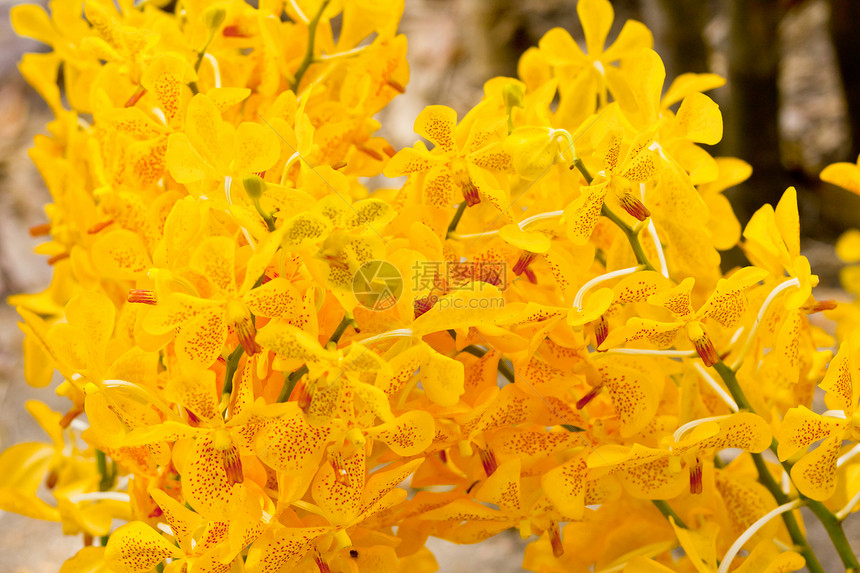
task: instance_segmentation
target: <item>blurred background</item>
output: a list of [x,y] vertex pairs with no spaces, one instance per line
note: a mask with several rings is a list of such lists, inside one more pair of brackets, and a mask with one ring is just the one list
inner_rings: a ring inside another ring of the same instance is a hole
[[[715,72],[728,79],[727,85],[709,93],[721,106],[726,121],[724,140],[712,153],[740,157],[754,165],[754,176],[743,186],[729,193],[742,224],[763,203],[775,203],[789,184],[798,187],[804,250],[824,288],[837,289],[840,264],[833,252],[833,242],[843,230],[860,225],[860,197],[820,182],[817,175],[825,165],[838,161],[856,161],[860,152],[860,0],[612,0],[616,15],[610,42],[627,19],[641,20],[654,32],[656,47],[667,67],[667,83],[682,72]],[[408,36],[411,80],[405,91],[380,116],[385,134],[396,148],[411,145],[416,138],[411,129],[416,115],[429,103],[449,105],[462,115],[480,99],[484,81],[495,75],[515,76],[518,56],[552,27],[563,26],[581,43],[582,35],[573,0],[407,0],[401,29]],[[51,271],[44,258],[31,253],[38,241],[29,237],[27,228],[46,221],[42,207],[50,198],[26,153],[34,137],[51,118],[46,107],[18,75],[16,65],[22,53],[43,49],[38,43],[15,36],[9,23],[9,9],[21,0],[0,0],[0,296],[41,290],[49,283]],[[21,338],[13,309],[0,304],[0,450],[18,442],[46,438],[24,410],[25,400],[37,398],[61,409],[65,404],[47,390],[31,390],[22,379]],[[81,537],[63,537],[58,524],[38,522],[0,511],[0,573],[56,572],[63,560],[81,547]],[[522,543],[514,532],[475,547],[458,547],[439,541],[431,542],[443,572],[467,572],[477,564],[497,572],[521,571]],[[839,563],[826,540],[811,525],[810,532],[826,570],[839,570]],[[859,517],[846,521],[851,539],[860,541]],[[729,252],[725,258],[730,266],[736,255]]]

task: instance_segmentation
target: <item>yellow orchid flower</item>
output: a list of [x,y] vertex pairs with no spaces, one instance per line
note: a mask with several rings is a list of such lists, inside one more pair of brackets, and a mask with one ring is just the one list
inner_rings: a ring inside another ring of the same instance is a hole
[[641,22],[627,21],[614,43],[606,47],[606,40],[614,18],[614,9],[608,0],[580,0],[577,4],[577,14],[582,25],[586,44],[586,53],[581,49],[566,30],[556,27],[546,33],[539,43],[540,54],[562,79],[562,102],[558,114],[576,126],[593,112],[592,107],[598,96],[605,105],[608,92],[617,97],[618,92],[624,89],[622,74],[613,64],[626,57],[637,49],[650,48],[654,41],[650,32]]
[[730,329],[742,316],[746,307],[745,291],[765,278],[767,271],[756,267],[746,267],[737,271],[727,279],[720,279],[715,291],[697,311],[692,310],[691,293],[695,279],[689,277],[670,290],[651,295],[648,300],[651,304],[662,306],[672,314],[676,321],[668,322],[632,317],[623,327],[613,330],[601,346],[603,348],[611,348],[623,343],[644,340],[663,348],[673,346],[677,334],[683,330],[707,367],[721,361],[703,321],[710,319]]
[[217,182],[229,195],[232,179],[247,174],[265,172],[277,162],[281,154],[281,145],[277,135],[270,127],[252,122],[243,122],[234,128],[231,123],[224,121],[214,101],[205,94],[197,94],[190,100],[186,111],[184,132],[171,134],[167,140],[166,164],[171,175],[177,182],[185,184],[201,182],[205,184],[201,194],[210,193],[212,186],[207,182]]
[[789,408],[777,432],[779,443],[777,453],[781,461],[787,460],[816,442],[822,440],[815,449],[802,455],[791,467],[791,477],[800,492],[813,499],[823,501],[832,497],[836,490],[837,460],[844,439],[852,439],[856,433],[855,416],[860,388],[860,383],[855,382],[856,370],[855,358],[856,341],[849,340],[842,343],[825,376],[819,385],[826,393],[825,400],[830,412],[824,415],[818,414],[803,406]]
[[195,289],[192,293],[174,292],[158,297],[155,305],[143,319],[143,328],[153,334],[162,334],[177,330],[175,345],[180,364],[190,367],[209,367],[220,354],[231,330],[236,333],[240,344],[249,356],[261,351],[256,339],[256,328],[252,314],[272,318],[284,317],[288,320],[301,321],[307,302],[289,280],[283,277],[278,277],[258,285],[281,243],[280,238],[290,227],[284,226],[281,231],[270,235],[259,245],[248,261],[244,276],[240,286],[236,278],[237,255],[234,242],[228,237],[207,237],[201,241],[191,255],[189,267],[205,277],[212,294],[205,298]]
[[[699,494],[703,492],[703,470],[710,465],[705,462],[713,452],[728,448],[737,448],[759,454],[769,447],[772,439],[772,433],[766,422],[757,415],[745,411],[716,419],[700,421],[689,430],[689,434],[684,438],[683,426],[674,436],[666,436],[660,448],[650,448],[636,443],[632,446],[608,445],[599,447],[588,458],[588,467],[614,473],[629,494],[640,499],[670,499],[676,496],[688,485],[690,493]],[[686,480],[683,468],[687,468],[689,476]]]
[[820,176],[823,181],[833,184],[853,192],[860,194],[860,157],[858,157],[858,162],[854,164],[846,162],[840,162],[828,166],[821,172]]
[[440,206],[449,206],[456,201],[454,191],[459,186],[467,206],[474,206],[485,198],[502,212],[507,208],[506,194],[494,174],[503,176],[512,171],[511,156],[502,149],[502,139],[505,127],[503,122],[479,119],[472,122],[463,121],[458,125],[456,111],[444,106],[428,106],[417,116],[413,131],[429,140],[435,147],[431,152],[420,142],[413,148],[403,149],[391,159],[383,172],[389,178],[403,175],[424,174],[423,190],[425,203]]
[[602,169],[588,186],[583,188],[580,197],[568,205],[562,218],[562,223],[566,224],[569,238],[577,244],[582,244],[588,241],[596,225],[606,198],[611,197],[618,202],[625,211],[642,222],[650,216],[650,212],[638,197],[639,192],[632,189],[633,183],[646,183],[656,175],[656,153],[649,148],[653,135],[646,133],[642,134],[628,147],[623,150],[622,130],[614,130],[606,135],[600,144],[598,155],[602,164]]

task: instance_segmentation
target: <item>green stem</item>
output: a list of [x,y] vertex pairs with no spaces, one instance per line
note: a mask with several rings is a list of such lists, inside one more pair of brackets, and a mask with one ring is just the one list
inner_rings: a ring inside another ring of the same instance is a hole
[[578,156],[574,161],[573,166],[580,171],[586,181],[587,184],[590,185],[594,179],[582,161]]
[[244,352],[244,348],[239,344],[228,357],[226,361],[226,365],[223,389],[222,390],[222,394],[231,394],[233,389],[233,380],[235,373],[237,370],[239,361]]
[[455,231],[464,213],[467,206],[467,203],[464,201],[459,204],[456,212],[452,220],[447,229],[446,235],[446,239]]
[[266,212],[262,207],[258,197],[252,200],[254,206],[258,213],[263,219],[267,226],[268,231],[273,232],[276,230],[275,221],[271,213]]
[[107,459],[105,453],[100,450],[96,450],[96,457],[97,467],[101,477],[99,484],[99,491],[107,491],[113,486],[113,477],[107,467]]
[[[505,361],[500,357],[497,368],[499,373],[501,373],[509,382],[514,383],[515,381],[515,374]],[[483,357],[486,353],[488,351],[474,345],[470,345],[463,348],[460,352],[465,352],[473,355],[479,358]]]
[[[278,397],[276,401],[280,403],[287,401],[299,380],[308,372],[308,366],[304,364],[296,370],[292,372],[287,376]],[[349,316],[345,315],[329,339],[326,345],[333,343],[337,344],[347,327],[352,323],[353,319]]]
[[689,529],[687,525],[683,521],[665,500],[652,500],[652,502],[657,508],[667,519],[672,518],[677,526],[685,529]]
[[345,315],[329,339],[328,343],[333,343],[337,344],[348,326],[354,321],[349,315]]
[[505,362],[500,356],[497,369],[509,382],[514,383],[515,381],[515,374],[513,370],[509,367],[507,362]]
[[331,0],[323,0],[318,11],[308,23],[308,41],[305,55],[296,72],[292,84],[292,90],[297,93],[301,81],[308,68],[313,62],[315,39],[317,27],[322,15]]
[[606,217],[611,220],[614,224],[620,228],[627,238],[634,252],[636,259],[639,264],[644,266],[646,270],[656,271],[656,269],[649,261],[639,238],[639,234],[630,226],[626,223],[605,204],[601,207],[601,215]]
[[285,402],[288,400],[298,381],[302,376],[308,372],[308,368],[307,365],[303,365],[285,377],[285,381],[277,400],[280,403]]
[[[629,225],[625,222],[604,203],[601,209],[601,215],[607,218],[620,228],[627,238],[634,252],[637,262],[647,270],[656,271],[656,268],[650,263],[639,239],[639,234]],[[576,158],[572,166],[579,170],[588,184],[592,184],[593,178],[580,158]]]
[[846,536],[841,523],[833,513],[826,508],[822,502],[807,499],[807,505],[811,511],[815,514],[828,534],[846,570],[850,570],[857,571],[860,567],[857,559]]
[[[850,569],[858,566],[840,524],[833,514],[820,503],[801,495],[801,497],[820,520],[830,536],[846,568]],[[810,573],[825,573],[823,569],[800,527],[792,511],[782,513],[782,518],[792,540],[805,560]],[[714,366],[740,409],[754,412],[739,383],[733,370],[720,360]],[[752,453],[752,457],[759,475],[760,482],[768,489],[778,504],[782,505],[790,499],[782,490],[768,469],[763,457],[760,453]],[[773,439],[770,448],[775,452],[779,443]],[[789,465],[785,471],[791,470]]]
[[752,412],[753,410],[740,385],[734,372],[723,362],[719,360],[713,367],[721,377],[730,393],[740,409]]
[[[198,72],[208,48],[214,37],[214,32],[210,32],[209,37],[205,44],[197,53],[197,57],[195,62],[194,67],[195,72]],[[193,95],[199,94],[199,88],[196,81],[193,81],[188,84],[191,90]]]

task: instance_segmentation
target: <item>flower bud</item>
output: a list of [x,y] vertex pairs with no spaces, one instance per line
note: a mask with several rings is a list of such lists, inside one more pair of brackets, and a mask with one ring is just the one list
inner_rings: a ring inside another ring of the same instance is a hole
[[502,91],[503,100],[508,114],[510,114],[513,107],[524,107],[523,105],[524,91],[522,86],[518,83],[510,83],[505,85]]
[[260,177],[256,175],[249,175],[243,178],[243,185],[249,197],[254,201],[259,200],[265,190],[266,190],[267,186],[266,182]]
[[214,33],[223,23],[226,18],[226,11],[224,7],[216,5],[217,6],[211,6],[204,11],[203,18],[206,28]]

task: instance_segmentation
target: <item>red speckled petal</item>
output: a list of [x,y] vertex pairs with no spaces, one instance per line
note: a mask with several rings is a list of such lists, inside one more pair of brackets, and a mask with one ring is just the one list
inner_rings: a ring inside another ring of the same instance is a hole
[[477,501],[496,505],[503,511],[507,511],[516,515],[523,512],[523,501],[521,487],[521,462],[517,457],[501,464],[486,480],[474,494]]
[[219,306],[207,309],[179,329],[175,342],[176,353],[180,363],[185,368],[207,368],[213,364],[221,353],[228,334],[228,332],[223,309]]
[[185,83],[190,79],[194,79],[190,65],[181,58],[172,54],[157,55],[146,67],[141,80],[141,85],[154,95],[167,120],[171,121],[178,116],[183,93],[186,89]]
[[733,274],[727,279],[720,279],[714,292],[702,307],[696,315],[701,319],[708,317],[728,328],[733,327],[742,316],[746,308],[746,300],[745,291],[769,275],[766,270],[755,267],[744,267]]
[[218,402],[219,398],[216,386],[216,375],[214,371],[201,369],[188,370],[180,374],[172,376],[168,381],[165,390],[166,397],[172,401],[181,405],[189,410],[199,419],[212,424],[220,425],[223,421]]
[[[504,515],[470,499],[463,498],[454,501],[444,506],[426,511],[420,517],[425,520],[463,522],[477,521],[498,520],[504,519]],[[505,528],[510,526],[508,523]]]
[[772,441],[773,434],[769,424],[759,415],[748,412],[741,412],[719,420],[719,433],[700,442],[700,448],[715,448],[719,450],[727,448],[736,448],[755,453],[760,453],[769,447]]
[[[264,348],[274,351],[281,359],[285,359],[285,368],[295,369],[305,362],[315,359],[322,354],[323,350],[317,341],[299,328],[282,321],[272,321],[257,332],[256,341]],[[316,347],[317,352],[313,353],[310,349]]]
[[143,522],[135,521],[122,526],[112,533],[105,550],[105,561],[111,569],[117,573],[146,573],[168,557],[178,558],[182,556],[181,551],[176,547],[165,540],[159,532]]
[[644,340],[660,348],[667,348],[673,344],[679,330],[683,327],[683,323],[669,323],[635,317],[631,317],[624,326],[612,330],[600,346],[601,349],[612,348],[628,342]]
[[294,310],[302,304],[302,296],[296,288],[288,281],[280,276],[260,286],[248,291],[242,298],[255,315],[270,318],[281,317],[287,313],[294,314]]
[[648,299],[648,302],[653,305],[662,306],[668,310],[679,320],[685,320],[691,317],[694,313],[691,294],[695,281],[694,277],[687,277],[678,285],[670,290],[651,295]]
[[587,243],[598,221],[608,190],[609,180],[604,180],[595,179],[595,183],[590,186],[582,188],[582,194],[565,208],[562,222],[566,224],[567,235],[574,244],[581,245]]
[[[764,486],[751,477],[734,475],[731,471],[717,470],[715,472],[715,483],[729,518],[731,528],[729,537],[737,538],[761,517],[776,508],[777,504],[773,497]],[[774,520],[769,523],[757,535],[764,538],[772,538],[779,526],[778,522]]]
[[312,496],[315,502],[323,511],[325,516],[333,526],[347,526],[353,523],[360,513],[362,497],[364,490],[366,476],[365,451],[360,447],[351,457],[343,456],[342,466],[346,473],[346,479],[336,476],[335,470],[331,463],[327,463],[322,466],[313,481],[311,488]]
[[255,451],[262,461],[273,468],[290,476],[309,476],[316,470],[323,455],[325,446],[329,440],[332,430],[330,426],[311,426],[296,406],[293,411],[282,418],[266,424],[257,436],[255,442]]
[[406,489],[395,490],[396,487],[414,473],[424,459],[417,459],[395,468],[378,471],[371,475],[367,482],[361,503],[361,513],[363,517],[371,515],[404,500],[406,496]]
[[860,384],[856,383],[854,373],[857,369],[851,367],[851,354],[852,346],[847,340],[840,345],[838,353],[831,361],[823,380],[818,386],[827,392],[825,400],[829,409],[839,409],[849,412],[855,407],[860,391]]
[[421,344],[412,347],[400,353],[389,361],[390,371],[380,371],[377,375],[375,385],[381,389],[387,394],[391,395],[399,391],[411,378],[426,358],[428,351],[426,346]]
[[637,370],[608,363],[599,363],[597,367],[604,385],[605,391],[609,397],[617,413],[623,437],[629,437],[641,430],[650,422],[656,412],[659,399],[659,394],[658,390],[643,373]]
[[800,459],[792,468],[790,473],[792,479],[800,492],[813,499],[820,501],[824,501],[832,497],[836,490],[837,482],[837,460],[841,444],[841,436],[834,434],[825,439],[817,448]]
[[317,538],[328,532],[332,528],[326,527],[298,528],[275,527],[256,540],[250,548],[245,566],[246,573],[277,573],[291,570],[304,556]]
[[779,459],[783,461],[789,458],[799,451],[817,441],[827,437],[834,433],[841,433],[848,423],[846,420],[833,417],[825,417],[814,412],[803,406],[796,408],[790,408],[787,412],[777,433],[777,437],[779,441],[778,453]]
[[139,235],[126,229],[117,229],[101,235],[92,247],[93,264],[97,266],[105,278],[120,280],[133,280],[145,277],[146,272],[152,265],[147,249]]
[[614,303],[623,304],[633,302],[639,302],[647,300],[650,296],[655,294],[660,291],[671,288],[671,282],[656,271],[640,271],[627,276],[621,279],[613,288],[615,295]]
[[152,334],[165,334],[178,326],[189,322],[196,316],[215,307],[221,308],[223,302],[201,298],[181,293],[172,293],[165,300],[160,302],[143,317],[143,329]]
[[195,250],[191,258],[190,267],[198,271],[213,283],[226,295],[232,294],[236,292],[235,269],[235,244],[232,238],[219,236],[205,238]]
[[450,108],[440,105],[431,105],[423,109],[416,119],[414,126],[415,133],[424,137],[446,153],[450,153],[456,150],[454,139],[454,132],[457,122],[457,112]]
[[419,454],[431,444],[435,433],[435,424],[432,415],[422,410],[412,410],[388,422],[367,430],[366,435],[383,442],[396,454],[403,457],[407,457]]
[[578,456],[562,465],[557,467],[542,475],[541,484],[548,498],[564,516],[574,519],[581,519],[585,509],[585,479],[588,470],[586,460],[587,456],[583,454]]
[[158,489],[149,490],[150,495],[163,512],[163,516],[166,521],[185,552],[190,552],[192,548],[190,542],[192,536],[202,521],[201,517],[170,496],[165,491]]
[[223,452],[214,446],[213,439],[208,436],[199,438],[195,441],[188,456],[180,469],[182,477],[182,487],[183,495],[192,508],[207,519],[218,520],[225,520],[229,518],[230,505],[235,496],[233,490],[241,484],[231,485],[226,472],[223,459]]
[[441,207],[446,207],[457,201],[457,195],[455,191],[457,187],[452,170],[445,164],[433,166],[429,169],[423,180],[423,202],[430,205]]
[[439,158],[432,155],[424,149],[411,148],[407,147],[399,151],[387,164],[383,172],[388,177],[394,177],[427,171],[440,162]]

